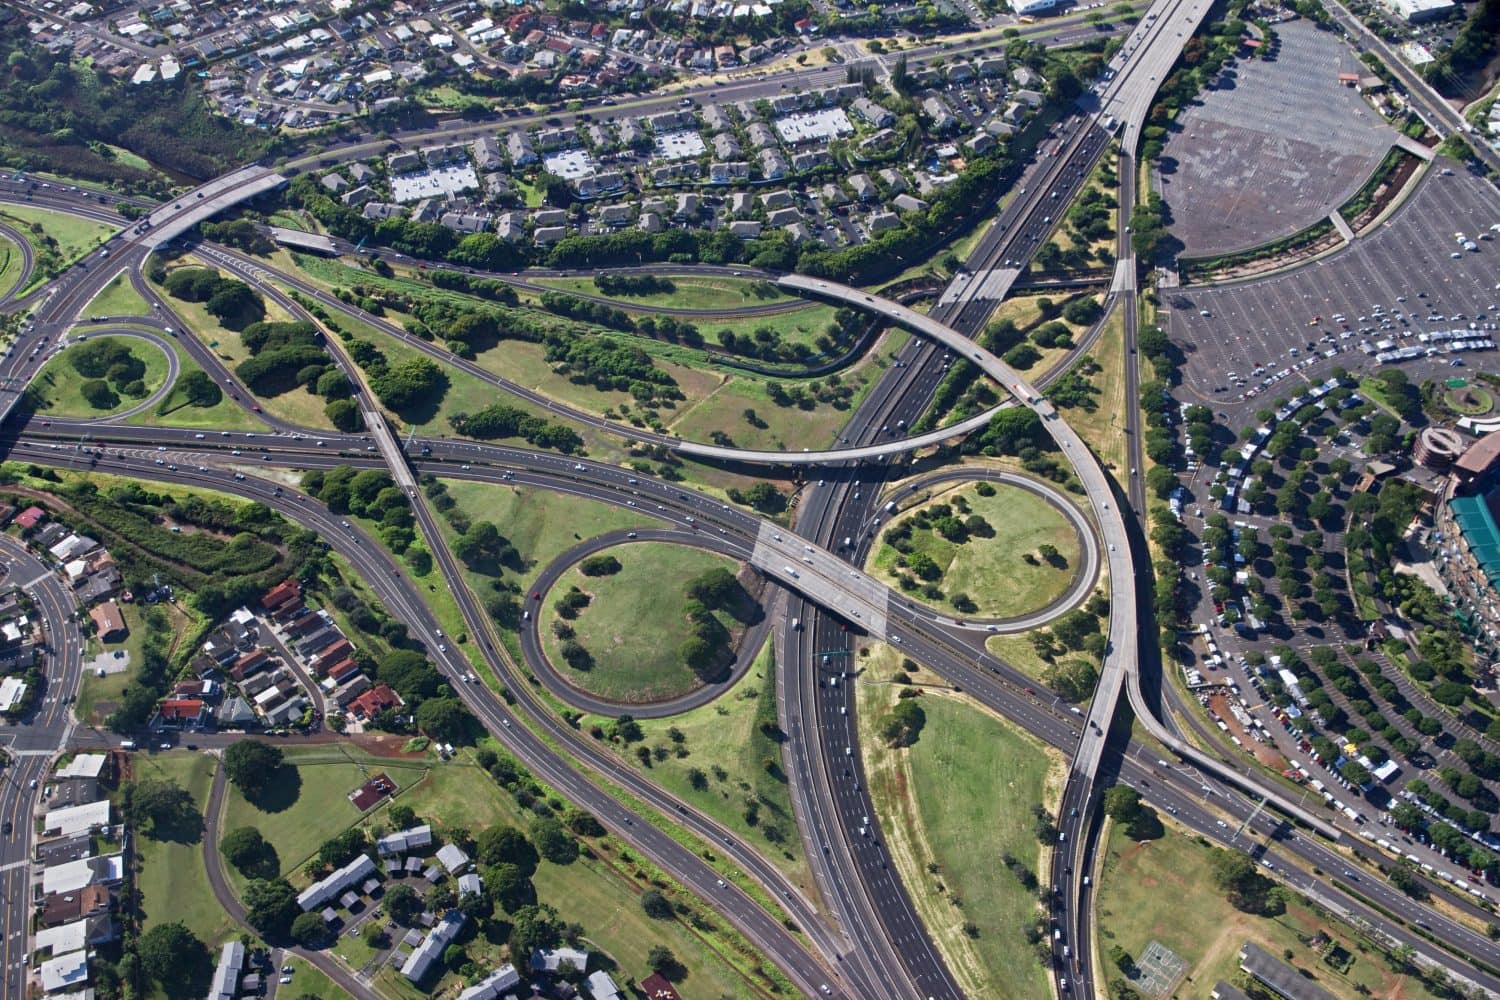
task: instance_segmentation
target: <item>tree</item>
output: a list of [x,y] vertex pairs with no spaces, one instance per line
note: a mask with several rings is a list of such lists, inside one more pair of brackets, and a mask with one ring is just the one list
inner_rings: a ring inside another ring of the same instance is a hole
[[224,760],[227,777],[251,802],[255,802],[266,789],[283,763],[283,754],[280,748],[255,740],[243,739],[234,743],[225,751]]
[[110,409],[119,403],[119,397],[103,379],[91,379],[83,382],[80,386],[80,393],[86,402],[95,409]]
[[279,859],[274,847],[266,841],[258,829],[250,826],[243,826],[230,831],[221,840],[220,849],[225,859],[248,878],[275,878],[280,869]]
[[190,404],[199,407],[209,407],[215,405],[222,400],[223,394],[217,383],[205,372],[197,368],[180,375],[176,383],[176,388]]
[[141,779],[132,786],[130,804],[147,835],[155,839],[184,838],[195,836],[201,831],[202,817],[191,794],[171,780]]
[[580,563],[579,569],[583,575],[592,577],[612,575],[619,572],[622,567],[617,558],[610,554],[605,553],[587,558]]
[[364,829],[352,828],[322,843],[318,853],[318,862],[324,867],[331,869],[341,867],[369,848],[369,839]]
[[668,947],[659,944],[653,946],[648,953],[646,961],[647,967],[670,980],[680,980],[683,976],[685,970],[681,963]]
[[556,864],[569,864],[576,860],[579,854],[578,843],[568,835],[558,820],[549,816],[537,818],[532,824],[529,837],[542,857]]
[[533,905],[537,902],[535,889],[529,877],[519,865],[508,863],[500,863],[486,867],[483,872],[483,887],[493,901],[508,913],[516,913],[522,906]]
[[304,948],[315,948],[327,938],[327,929],[320,914],[316,912],[304,912],[295,917],[291,925],[290,932],[293,939]]
[[406,926],[411,926],[416,917],[422,912],[423,902],[418,893],[410,886],[403,883],[398,883],[387,889],[384,898],[384,904],[387,911],[395,921]]
[[247,923],[264,936],[271,939],[284,938],[289,931],[291,923],[300,910],[296,900],[297,893],[283,877],[272,880],[252,880],[245,886],[244,899],[247,910]]
[[534,904],[521,907],[512,916],[512,926],[509,940],[510,952],[512,956],[530,956],[535,950],[555,947],[561,942],[562,926],[555,909],[545,904]]
[[473,719],[461,702],[452,697],[430,698],[420,704],[415,713],[417,726],[425,734],[433,738],[453,742],[466,742],[469,738]]
[[476,839],[476,855],[482,864],[493,865],[505,863],[515,866],[529,879],[535,872],[539,862],[539,855],[537,850],[521,831],[511,826],[492,826],[481,832]]
[[140,936],[137,943],[137,952],[143,974],[161,984],[169,994],[184,993],[201,973],[208,960],[208,952],[203,943],[179,921],[156,925]]
[[1118,822],[1128,824],[1134,821],[1141,809],[1140,797],[1136,789],[1126,785],[1115,785],[1106,790],[1103,799],[1105,814]]
[[363,428],[363,417],[358,406],[352,399],[341,398],[331,400],[325,404],[324,411],[328,420],[336,429],[349,433],[357,432]]
[[660,920],[669,919],[673,916],[674,912],[672,905],[661,892],[654,889],[648,889],[641,895],[641,905],[643,910],[649,917]]

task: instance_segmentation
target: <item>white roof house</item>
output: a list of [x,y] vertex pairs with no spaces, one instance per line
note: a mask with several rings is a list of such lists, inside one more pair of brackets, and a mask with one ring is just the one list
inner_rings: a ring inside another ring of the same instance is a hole
[[483,892],[482,879],[478,874],[470,873],[458,877],[458,891],[460,898],[479,895]]
[[467,919],[460,911],[454,910],[445,914],[441,920],[427,935],[418,947],[414,949],[399,971],[414,984],[420,982],[440,959],[445,948],[460,933]]
[[582,970],[586,968],[589,957],[589,951],[568,947],[562,947],[555,949],[534,951],[530,959],[530,965],[533,971],[556,973],[564,962],[570,963],[575,969]]
[[378,839],[376,843],[377,852],[383,856],[401,854],[428,847],[432,844],[431,825],[424,824],[401,831],[394,832]]
[[479,982],[460,993],[457,1000],[494,1000],[521,983],[521,978],[514,966],[508,963],[496,969]]
[[55,771],[55,777],[60,779],[73,778],[99,778],[107,760],[107,756],[103,754],[78,754],[64,766]]
[[49,950],[53,955],[64,955],[85,949],[88,936],[88,922],[85,918],[67,924],[38,930],[35,935],[35,951]]
[[55,993],[88,982],[88,956],[86,951],[79,950],[42,963],[40,973],[43,990],[47,993]]
[[89,885],[114,883],[122,880],[124,872],[122,855],[116,854],[105,857],[82,859],[46,868],[43,872],[42,887],[44,894],[65,893],[74,892]]
[[455,844],[449,843],[439,849],[436,856],[438,860],[451,875],[462,869],[468,864],[470,859],[466,853]]
[[604,970],[599,970],[588,976],[586,982],[588,989],[594,1000],[622,1000],[623,995],[611,977]]
[[49,811],[44,818],[44,833],[48,835],[67,836],[91,831],[97,828],[109,825],[111,818],[110,802],[105,799],[96,802]]
[[20,677],[10,676],[0,682],[0,712],[9,711],[23,701],[27,688],[26,682]]
[[305,912],[322,907],[327,901],[336,898],[347,888],[376,874],[377,869],[374,862],[367,854],[361,853],[348,863],[321,880],[311,885],[297,896],[298,906]]

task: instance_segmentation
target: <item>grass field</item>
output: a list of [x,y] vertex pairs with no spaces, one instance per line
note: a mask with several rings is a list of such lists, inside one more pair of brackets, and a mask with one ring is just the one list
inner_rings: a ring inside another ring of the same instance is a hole
[[314,997],[320,1000],[347,1000],[351,996],[323,973],[304,960],[294,956],[287,956],[282,963],[292,966],[292,981],[288,984],[280,984],[278,992],[284,992],[286,996],[299,998]]
[[[639,865],[623,860],[618,849],[607,841],[595,843],[596,855],[562,867],[543,860],[533,880],[540,901],[556,907],[562,920],[581,924],[593,948],[602,949],[619,964],[622,973],[639,979],[646,975],[645,954],[657,943],[666,944],[689,971],[688,981],[705,996],[759,996],[732,967],[682,921],[656,921],[646,917],[639,904],[639,893],[645,888],[634,875]],[[433,823],[438,834],[461,826],[474,834],[491,825],[506,824],[526,829],[533,818],[463,756],[448,763],[423,764],[420,772],[401,761],[363,758],[371,771],[384,771],[403,785],[395,800],[412,808],[424,821]],[[312,759],[332,757],[334,748],[308,748],[288,752],[288,760],[301,760],[304,781],[297,805],[273,818],[258,814],[261,832],[278,845],[284,867],[293,867],[283,845],[288,839],[282,827],[297,826],[297,840],[314,850],[323,840],[361,821],[369,826],[386,825],[384,805],[360,818],[342,796],[361,780],[351,764],[313,764]],[[499,946],[479,936],[465,946],[470,959],[488,970],[503,960]],[[342,936],[334,952],[358,969],[374,954],[360,939]],[[377,982],[395,997],[417,996],[400,979],[383,970]],[[224,829],[239,825],[247,805],[231,791]],[[434,985],[432,995],[450,995],[459,978],[449,973]],[[331,1000],[322,982],[308,978],[312,993]],[[295,816],[304,801],[309,808]]]
[[[1107,853],[1098,879],[1097,920],[1101,953],[1116,944],[1134,958],[1154,939],[1188,962],[1188,974],[1173,996],[1185,998],[1205,996],[1218,979],[1233,980],[1238,966],[1237,951],[1248,940],[1256,942],[1280,960],[1290,948],[1290,963],[1310,979],[1342,999],[1362,995],[1410,1000],[1432,996],[1416,978],[1396,976],[1374,950],[1368,951],[1347,928],[1299,900],[1293,900],[1282,915],[1272,918],[1248,915],[1233,908],[1214,884],[1210,866],[1211,848],[1171,826],[1165,837],[1136,844],[1115,828],[1110,831]],[[1355,957],[1347,975],[1338,973],[1309,942],[1320,933],[1329,936]],[[1119,978],[1111,966],[1111,978]]]
[[[0,211],[0,219],[7,219],[32,242],[40,257],[44,249],[36,228],[56,241],[58,259],[65,264],[96,247],[116,231],[115,227],[75,216],[27,205],[7,204]],[[27,287],[35,287],[48,279],[38,267]]]
[[[566,571],[545,599],[553,603],[575,585],[594,599],[570,624],[576,630],[578,642],[594,657],[592,670],[576,670],[564,660],[552,624],[563,621],[550,604],[540,612],[544,648],[555,669],[575,686],[605,698],[626,702],[654,702],[677,696],[697,688],[703,682],[677,653],[694,631],[687,615],[686,581],[718,566],[738,572],[736,561],[714,553],[671,543],[636,543],[610,549],[623,568],[611,576],[587,577],[576,567]],[[726,630],[734,630],[739,624],[726,613],[714,613]],[[723,668],[732,663],[734,652],[730,647],[721,658]]]
[[[525,487],[447,480],[448,491],[472,520],[490,520],[516,548],[526,564],[534,570],[545,566],[578,540],[620,528],[638,527],[656,522],[644,515],[565,494]],[[529,580],[532,571],[523,575]]]
[[[662,787],[712,817],[758,848],[812,899],[821,892],[812,881],[795,824],[788,787],[782,775],[767,771],[765,760],[782,761],[781,746],[757,726],[757,712],[775,717],[775,661],[771,644],[764,644],[751,669],[731,688],[709,704],[667,719],[639,720],[648,746],[665,750],[643,773]],[[756,804],[754,825],[747,819],[752,801]],[[633,765],[642,766],[632,753],[621,756]],[[604,721],[586,717],[582,725]],[[694,787],[695,778],[702,778],[702,787]]]
[[136,316],[149,316],[152,312],[150,306],[146,301],[134,288],[126,275],[122,274],[115,277],[83,310],[85,316],[125,317]]
[[1027,737],[959,697],[931,691],[919,700],[927,721],[913,746],[891,750],[874,734],[879,718],[895,704],[899,687],[889,682],[901,659],[890,647],[880,646],[863,660],[857,688],[862,747],[871,795],[892,858],[924,922],[965,991],[972,996],[1045,996],[1049,989],[1046,968],[1024,935],[1043,916],[1036,894],[1000,863],[1009,854],[1033,873],[1046,873],[1042,847],[1033,831],[1032,806],[1044,803],[1050,810],[1061,790],[1064,772],[1061,760]]
[[[628,309],[658,307],[709,310],[731,310],[746,306],[788,301],[790,297],[761,280],[708,275],[668,275],[675,287],[673,292],[642,295],[607,295]],[[535,278],[535,283],[568,292],[605,296],[589,277],[564,277],[560,278]],[[758,295],[755,289],[764,289]]]
[[[145,633],[139,604],[122,602],[118,607],[127,625],[128,635],[122,642],[103,644],[95,638],[89,638],[85,652],[85,661],[102,652],[106,654],[122,651],[127,652],[129,665],[126,670],[99,677],[94,671],[84,671],[80,689],[75,705],[75,713],[82,722],[102,725],[138,672],[141,664],[141,651]],[[164,605],[172,616],[174,625],[181,631],[188,627],[186,616],[170,605]]]
[[403,788],[420,778],[426,765],[423,761],[389,760],[370,756],[346,745],[288,748],[283,773],[278,775],[265,808],[250,803],[235,787],[228,790],[222,829],[224,833],[241,826],[256,826],[276,850],[285,874],[299,870],[324,842],[363,818],[346,796],[373,774],[383,771]]
[[14,242],[7,238],[0,237],[0,295],[6,294],[20,281],[23,262],[21,250]]
[[111,383],[110,388],[115,391],[116,405],[102,409],[96,408],[84,399],[81,389],[87,378],[74,368],[71,358],[78,349],[77,345],[71,346],[45,364],[34,383],[46,400],[38,409],[41,413],[67,417],[100,417],[132,408],[161,388],[166,378],[169,363],[166,354],[154,344],[132,338],[110,337],[100,339],[118,342],[128,347],[132,356],[141,361],[146,369],[142,380],[146,391],[141,397],[131,398],[118,393],[118,386]]
[[986,647],[991,653],[1017,669],[1038,680],[1042,679],[1052,667],[1040,658],[1024,633],[1016,635],[991,635],[986,640]]
[[[1036,610],[1063,595],[1081,568],[1082,559],[1078,536],[1066,519],[1045,500],[1019,487],[996,485],[993,496],[979,496],[973,484],[961,484],[934,494],[931,501],[892,520],[892,526],[910,521],[914,514],[939,502],[953,505],[962,498],[972,512],[983,517],[996,532],[993,538],[972,537],[960,544],[948,540],[931,527],[913,529],[912,549],[931,558],[942,572],[936,583],[944,591],[943,606],[952,609],[952,595],[966,593],[978,607],[969,613],[985,617],[1008,617]],[[894,586],[900,553],[884,541],[874,551],[871,573]],[[1043,543],[1056,547],[1062,565],[1056,567],[1039,558],[1033,566],[1022,557],[1035,554]],[[955,507],[954,514],[961,520],[966,516]]]
[[[135,842],[142,867],[138,879],[145,930],[159,923],[180,920],[210,947],[233,929],[231,921],[215,899],[204,870],[200,831],[178,831],[171,840],[159,840],[143,836]],[[216,761],[207,755],[180,751],[134,755],[135,779],[170,779],[189,791],[200,811],[206,806]]]
[[[205,309],[204,304],[169,298],[170,306],[187,324],[192,334],[209,347],[231,370],[250,355],[238,333],[224,327]],[[274,396],[259,397],[257,401],[267,413],[306,428],[332,430],[332,426],[323,413],[325,401],[301,386]],[[265,299],[266,322],[288,322],[293,318],[275,302]],[[213,267],[209,262],[195,258],[184,260],[183,266]]]
[[1094,398],[1098,405],[1092,412],[1079,408],[1060,408],[1064,417],[1109,469],[1120,470],[1128,464],[1126,430],[1124,316],[1119,309],[1106,322],[1091,354],[1101,370],[1088,379],[1100,390]]

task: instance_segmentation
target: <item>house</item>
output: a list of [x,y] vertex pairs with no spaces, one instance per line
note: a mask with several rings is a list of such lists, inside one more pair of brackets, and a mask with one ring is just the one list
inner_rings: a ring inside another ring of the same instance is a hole
[[892,229],[900,228],[901,224],[897,215],[887,211],[873,213],[866,224],[868,229],[873,235]]
[[587,977],[586,984],[589,991],[594,1000],[623,1000],[624,996],[608,973],[602,970],[598,970]]
[[96,628],[99,640],[106,643],[123,641],[129,633],[120,608],[112,602],[106,602],[90,609],[89,614]]
[[455,874],[465,868],[470,862],[468,855],[459,847],[455,844],[449,843],[438,850],[436,857],[450,875]]
[[877,200],[879,196],[879,189],[867,174],[858,173],[848,177],[848,182],[857,200],[862,203],[866,203]]
[[932,127],[938,133],[949,131],[957,126],[957,120],[940,97],[931,96],[924,99],[921,103],[922,108],[932,121]]
[[75,893],[91,886],[112,886],[120,883],[124,876],[123,856],[118,854],[108,856],[82,859],[44,868],[42,874],[42,891],[45,895]]
[[262,597],[260,602],[262,607],[267,611],[274,614],[277,610],[290,602],[302,598],[302,586],[299,580],[293,579],[288,579],[267,591]]
[[644,232],[649,233],[653,233],[660,232],[663,227],[660,214],[653,212],[643,212],[638,221],[638,228]]
[[909,194],[902,193],[892,200],[893,207],[902,212],[912,212],[923,211],[927,209],[928,203]]
[[337,683],[343,683],[359,673],[361,668],[351,659],[346,658],[328,667],[327,677]]
[[547,246],[559,242],[567,236],[567,228],[563,226],[555,226],[551,227],[538,227],[533,234],[533,240],[539,246]]
[[15,517],[14,521],[24,532],[28,532],[45,522],[48,516],[47,512],[41,508],[33,505],[27,508]]
[[195,731],[206,728],[212,722],[212,716],[206,703],[200,699],[166,699],[159,704],[156,715],[151,719],[150,728],[154,731],[168,730]]
[[387,685],[380,684],[357,697],[349,706],[349,711],[358,718],[367,720],[373,718],[381,712],[398,707],[403,703],[398,695]]
[[382,857],[408,853],[429,848],[432,843],[432,834],[430,825],[424,824],[389,834],[378,839],[376,843],[377,851]]
[[714,162],[710,164],[709,181],[713,184],[725,184],[749,179],[749,163],[742,161],[734,161],[732,162]]
[[304,913],[320,908],[346,891],[350,886],[360,883],[376,874],[375,862],[366,854],[362,853],[343,866],[303,890],[297,897],[297,904]]
[[893,195],[901,193],[909,190],[909,184],[904,176],[894,168],[888,167],[882,169],[878,172],[879,176]]
[[208,995],[208,1000],[233,1000],[240,975],[245,963],[245,947],[239,940],[232,940],[223,945],[218,963],[213,977]]
[[995,137],[987,132],[981,131],[964,141],[963,145],[977,154],[984,154],[995,148],[996,144]]
[[256,719],[254,711],[245,699],[235,696],[226,701],[219,711],[218,720],[221,727],[243,727],[254,723]]
[[529,139],[524,133],[512,131],[505,137],[506,151],[513,165],[518,167],[528,165],[536,162],[538,157]]
[[460,899],[470,896],[480,896],[483,890],[481,876],[472,872],[458,877],[458,892]]
[[786,161],[779,152],[773,149],[761,149],[758,158],[764,177],[769,180],[779,179],[787,175],[789,168]]
[[698,195],[688,192],[678,193],[676,200],[676,206],[674,217],[679,220],[687,220],[696,217],[700,208],[700,203]]
[[794,200],[790,191],[785,189],[764,193],[760,197],[763,206],[768,210],[772,211],[786,208],[792,205]]
[[232,678],[237,682],[241,683],[267,669],[272,661],[266,650],[258,648],[250,652],[239,656],[234,662],[229,671]]
[[92,551],[98,547],[99,543],[86,535],[72,534],[51,546],[48,550],[57,562],[64,563],[80,557]]
[[565,962],[575,969],[581,971],[587,968],[589,956],[587,951],[570,947],[560,947],[556,949],[537,949],[530,957],[530,966],[533,972],[556,974]]
[[94,832],[109,825],[111,818],[111,806],[108,798],[99,801],[47,811],[43,821],[43,833],[47,836],[73,836],[78,834]]
[[345,192],[340,199],[345,206],[352,207],[361,207],[375,198],[375,192],[371,187],[363,185]]
[[747,136],[752,145],[759,150],[773,147],[778,144],[774,133],[768,125],[760,121],[753,121],[747,128]]
[[1296,969],[1276,958],[1253,942],[1247,941],[1239,951],[1239,964],[1241,969],[1273,993],[1288,1000],[1334,1000],[1332,993],[1304,977]]
[[861,96],[853,101],[850,108],[855,115],[870,125],[879,128],[891,127],[895,122],[895,115],[886,108],[867,97]]
[[766,222],[771,226],[782,227],[794,224],[802,221],[802,215],[796,208],[788,207],[768,213]]
[[712,145],[715,156],[720,160],[736,160],[741,154],[741,146],[735,137],[731,134],[726,132],[713,136]]
[[513,965],[508,963],[499,967],[472,986],[466,989],[458,995],[458,1000],[496,1000],[510,992],[521,983],[521,977]]
[[759,237],[762,229],[762,223],[756,220],[738,220],[730,223],[728,229],[731,234],[742,239],[754,239]]
[[802,151],[794,154],[792,160],[793,170],[798,173],[803,173],[832,162],[831,155],[827,148]]
[[44,897],[38,920],[39,926],[45,928],[58,926],[87,918],[109,913],[113,902],[110,886],[105,884],[91,884],[75,890],[50,894]]
[[87,951],[81,949],[43,963],[40,967],[40,976],[43,992],[51,994],[78,987],[88,982],[89,978]]
[[473,141],[471,150],[476,167],[481,171],[486,172],[501,169],[506,165],[496,138],[492,136],[483,136]]
[[346,710],[351,702],[374,686],[369,678],[361,673],[356,673],[347,682],[336,687],[332,694],[333,701],[342,709]]
[[426,936],[401,967],[401,974],[414,984],[422,981],[433,967],[440,962],[443,953],[449,943],[455,939],[466,923],[467,918],[456,909],[445,913],[442,919]]

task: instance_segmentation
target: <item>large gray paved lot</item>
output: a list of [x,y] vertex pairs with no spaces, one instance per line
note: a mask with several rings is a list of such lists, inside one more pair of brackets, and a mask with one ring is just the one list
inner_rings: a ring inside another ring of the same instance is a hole
[[[1471,322],[1499,343],[1500,309],[1500,234],[1488,229],[1500,221],[1500,193],[1485,182],[1439,159],[1411,198],[1377,231],[1325,259],[1273,277],[1243,283],[1163,290],[1163,327],[1186,356],[1180,398],[1203,401],[1222,412],[1255,411],[1278,397],[1295,395],[1303,384],[1322,382],[1336,365],[1355,370],[1375,367],[1375,361],[1358,347],[1388,339],[1398,346],[1418,345],[1417,334],[1468,328]],[[1449,372],[1450,357],[1440,356],[1406,364],[1413,379]],[[1465,363],[1500,363],[1500,354],[1468,354]],[[1478,250],[1466,252],[1454,236],[1461,231]],[[1276,383],[1264,384],[1278,372],[1300,365]],[[1319,358],[1308,366],[1309,342],[1315,346]],[[1343,315],[1347,331],[1333,316]]]
[[1357,58],[1336,33],[1317,30],[1309,21],[1276,24],[1281,49],[1275,60],[1237,59],[1230,84],[1202,93],[1201,103],[1187,108],[1179,119],[1183,131],[1171,134],[1165,147],[1159,183],[1174,220],[1173,231],[1190,255],[1214,254],[1256,245],[1316,223],[1354,194],[1377,166],[1397,135],[1354,89],[1338,84],[1338,73],[1364,70]]

